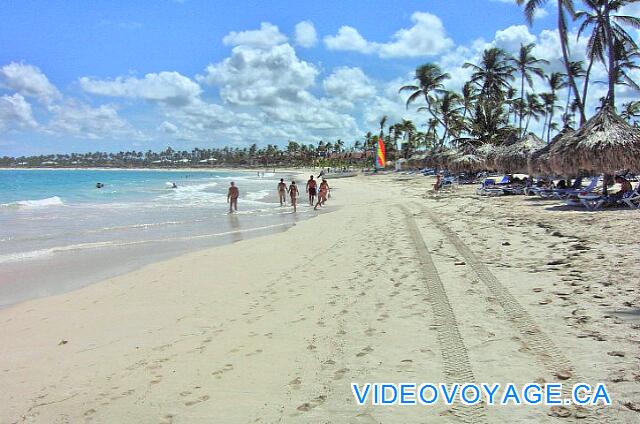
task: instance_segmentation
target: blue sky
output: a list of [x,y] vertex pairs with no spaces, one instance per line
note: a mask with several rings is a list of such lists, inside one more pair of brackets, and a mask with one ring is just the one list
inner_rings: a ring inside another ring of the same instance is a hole
[[157,0],[151,1],[61,1],[5,2],[0,12],[0,125],[0,155],[12,155],[80,151],[179,148],[275,143],[284,144],[289,139],[308,142],[339,137],[350,142],[375,126],[378,117],[388,113],[394,120],[406,117],[419,122],[427,119],[404,108],[396,88],[410,80],[412,70],[423,62],[436,61],[452,73],[451,89],[464,80],[459,64],[476,59],[481,48],[491,44],[514,50],[521,42],[536,41],[541,44],[539,55],[557,61],[553,10],[543,11],[532,27],[525,27],[522,12],[511,0],[448,0],[379,2],[361,1],[244,1]]

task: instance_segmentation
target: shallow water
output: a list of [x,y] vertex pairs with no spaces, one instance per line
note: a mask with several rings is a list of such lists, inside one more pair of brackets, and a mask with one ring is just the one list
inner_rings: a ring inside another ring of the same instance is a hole
[[[101,170],[0,170],[0,307],[32,298],[65,292],[134,269],[151,262],[210,246],[233,242],[244,238],[285,230],[299,220],[312,215],[310,208],[300,207],[297,214],[292,214],[290,208],[280,208],[275,190],[280,175],[268,174],[259,179],[254,172],[208,172]],[[225,192],[233,179],[241,191],[238,213],[229,215]],[[104,183],[103,189],[95,188],[98,182]],[[170,188],[173,181],[179,188]]]

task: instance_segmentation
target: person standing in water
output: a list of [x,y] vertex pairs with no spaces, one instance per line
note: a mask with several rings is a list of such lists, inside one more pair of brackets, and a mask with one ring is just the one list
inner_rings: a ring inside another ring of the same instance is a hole
[[295,181],[292,181],[291,184],[288,189],[289,194],[291,198],[291,203],[294,209],[294,212],[297,212],[297,197],[299,196],[299,192]]
[[284,179],[281,178],[279,183],[277,187],[278,193],[279,194],[280,206],[282,206],[286,205],[286,198],[287,186],[285,182],[284,184]]
[[323,180],[319,187],[318,200],[314,208],[315,211],[319,206],[320,206],[324,205],[325,201],[326,201],[329,188],[328,184],[324,178]]
[[317,187],[317,183],[312,174],[306,185],[306,192],[308,193],[309,199],[309,204],[313,207],[316,194]]
[[239,195],[239,189],[236,187],[234,182],[232,181],[228,190],[227,202],[230,204],[229,213],[231,213],[235,210],[237,213],[237,202]]

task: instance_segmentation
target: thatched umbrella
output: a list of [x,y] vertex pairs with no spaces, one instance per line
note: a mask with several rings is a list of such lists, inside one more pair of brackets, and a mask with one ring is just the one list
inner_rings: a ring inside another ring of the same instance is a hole
[[495,165],[494,162],[498,149],[496,145],[487,143],[478,147],[475,151],[477,155],[483,159],[484,163],[484,169],[495,169]]
[[448,166],[451,171],[458,172],[467,172],[471,173],[478,172],[485,169],[485,159],[481,156],[475,153],[465,153],[467,154],[462,154],[455,157],[450,161]]
[[629,169],[640,172],[640,129],[634,128],[616,114],[609,106],[605,106],[570,137],[563,138],[552,146],[550,153],[552,169],[559,174],[576,174],[581,170],[592,173],[610,175],[620,170]]
[[568,126],[566,126],[553,138],[549,144],[531,154],[528,159],[528,170],[531,175],[547,175],[554,174],[550,164],[550,151],[553,146],[565,137],[569,137],[576,133],[574,129]]
[[426,154],[415,154],[408,159],[408,163],[412,166],[421,165],[423,164],[426,157]]
[[512,172],[527,172],[528,159],[531,154],[545,146],[545,142],[533,134],[530,133],[523,138],[513,143],[501,146],[498,151],[495,158],[495,164],[498,169],[511,171]]
[[425,161],[426,165],[433,168],[438,168],[443,167],[447,163],[448,157],[451,153],[450,149],[443,147],[438,147],[427,154]]

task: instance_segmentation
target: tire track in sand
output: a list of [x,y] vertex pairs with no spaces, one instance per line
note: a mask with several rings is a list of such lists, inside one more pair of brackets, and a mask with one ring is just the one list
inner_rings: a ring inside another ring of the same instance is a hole
[[[573,384],[586,381],[576,374],[570,360],[562,354],[559,348],[539,327],[525,309],[489,269],[469,248],[458,235],[445,224],[431,211],[427,209],[421,209],[444,235],[447,240],[462,256],[467,264],[476,274],[497,300],[503,309],[509,320],[515,328],[521,335],[523,340],[539,362],[555,376],[563,374],[563,394],[565,398],[570,397]],[[595,414],[593,410],[581,409],[580,423],[606,423],[610,421],[604,416]]]
[[[416,248],[421,265],[423,275],[429,294],[429,298],[432,308],[433,316],[443,360],[444,374],[447,383],[477,383],[474,376],[465,344],[459,331],[456,319],[442,282],[423,238],[412,214],[406,206],[399,206],[404,214],[407,227]],[[451,407],[450,411],[464,423],[488,423],[482,402],[472,406],[466,406],[460,403],[456,403]]]

